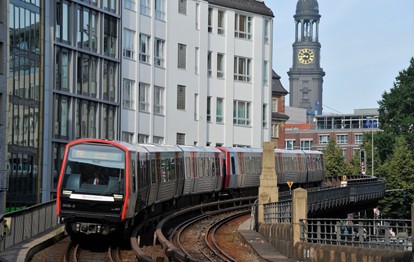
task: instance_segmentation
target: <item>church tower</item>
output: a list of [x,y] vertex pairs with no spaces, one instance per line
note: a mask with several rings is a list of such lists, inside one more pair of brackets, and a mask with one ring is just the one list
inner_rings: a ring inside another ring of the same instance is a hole
[[293,44],[293,65],[288,72],[290,84],[290,88],[289,103],[291,107],[297,107],[306,109],[309,117],[322,114],[322,108],[323,76],[326,74],[320,66],[320,52],[321,46],[319,42],[319,24],[320,20],[319,9],[317,0],[298,0],[294,17],[295,21],[295,41]]

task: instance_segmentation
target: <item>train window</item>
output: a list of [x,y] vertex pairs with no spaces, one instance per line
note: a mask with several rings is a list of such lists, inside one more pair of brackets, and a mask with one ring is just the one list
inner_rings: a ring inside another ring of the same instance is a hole
[[156,164],[154,159],[152,159],[151,162],[151,179],[152,181],[150,182],[154,183],[152,184],[157,183],[156,178]]
[[188,179],[192,177],[191,170],[192,170],[191,165],[190,159],[191,158],[187,157],[185,159],[185,170],[186,178]]
[[135,154],[131,154],[131,172],[130,177],[132,177],[132,191],[134,194],[137,190],[136,191],[137,184],[136,177],[135,158]]
[[235,175],[236,174],[235,165],[235,161],[233,155],[231,158],[231,169],[232,175]]

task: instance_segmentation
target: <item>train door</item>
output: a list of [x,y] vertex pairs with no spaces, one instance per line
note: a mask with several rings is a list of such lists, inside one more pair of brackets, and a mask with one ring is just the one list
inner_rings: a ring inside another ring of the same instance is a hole
[[183,194],[184,186],[184,181],[185,181],[183,169],[183,153],[179,152],[176,152],[175,155],[175,166],[174,171],[175,169],[176,185],[176,191],[175,196],[177,197],[182,195]]
[[129,189],[128,206],[128,213],[130,213],[126,216],[130,217],[133,216],[132,212],[135,212],[136,208],[137,198],[138,185],[137,174],[137,166],[136,157],[137,153],[135,152],[130,152],[129,157],[130,157],[129,162],[129,164],[130,168],[125,170],[130,171],[125,175],[125,179],[129,179],[129,186],[128,184]]
[[146,203],[148,202],[150,189],[150,180],[147,155],[148,154],[140,153],[138,154],[137,155],[137,168],[138,190],[137,203],[136,207],[137,211],[145,207]]
[[151,182],[149,198],[149,204],[154,204],[158,196],[159,184],[160,182],[158,169],[156,161],[157,161],[156,154],[160,155],[158,154],[160,153],[151,152],[149,153],[150,171],[150,182]]
[[228,188],[235,188],[237,184],[238,166],[238,161],[236,153],[232,152],[230,152],[229,157],[230,155],[229,163],[230,165],[229,170],[230,168],[229,180],[229,184]]

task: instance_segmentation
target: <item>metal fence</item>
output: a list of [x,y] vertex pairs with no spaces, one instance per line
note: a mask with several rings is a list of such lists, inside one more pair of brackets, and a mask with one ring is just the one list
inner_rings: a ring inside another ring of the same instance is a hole
[[285,201],[281,201],[272,203],[264,204],[264,223],[267,224],[271,224],[275,223],[280,224],[291,224],[292,222],[292,200],[283,200]]
[[300,220],[301,234],[301,242],[337,245],[343,245],[366,248],[397,249],[397,250],[412,251],[412,233],[411,220],[368,219],[319,219],[310,219]]
[[55,211],[56,205],[56,200],[40,204],[21,210],[14,212],[4,214],[0,216],[1,227],[0,244],[0,251],[3,251],[9,247],[31,238],[57,226],[58,224],[58,218]]

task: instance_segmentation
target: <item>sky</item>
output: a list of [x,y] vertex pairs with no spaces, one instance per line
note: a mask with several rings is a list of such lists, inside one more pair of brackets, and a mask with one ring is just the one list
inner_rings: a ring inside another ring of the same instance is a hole
[[[319,41],[321,45],[321,66],[325,74],[323,81],[323,114],[354,114],[354,109],[377,108],[384,92],[389,92],[394,85],[395,80],[401,71],[409,67],[410,60],[414,55],[414,0],[318,0],[320,18],[319,31]],[[289,78],[287,74],[293,63],[292,48],[295,38],[295,25],[293,17],[296,11],[297,0],[265,0],[266,5],[272,10],[274,15],[273,26],[273,68],[281,78],[282,85],[289,92]],[[286,98],[286,106],[289,106],[289,94]]]

